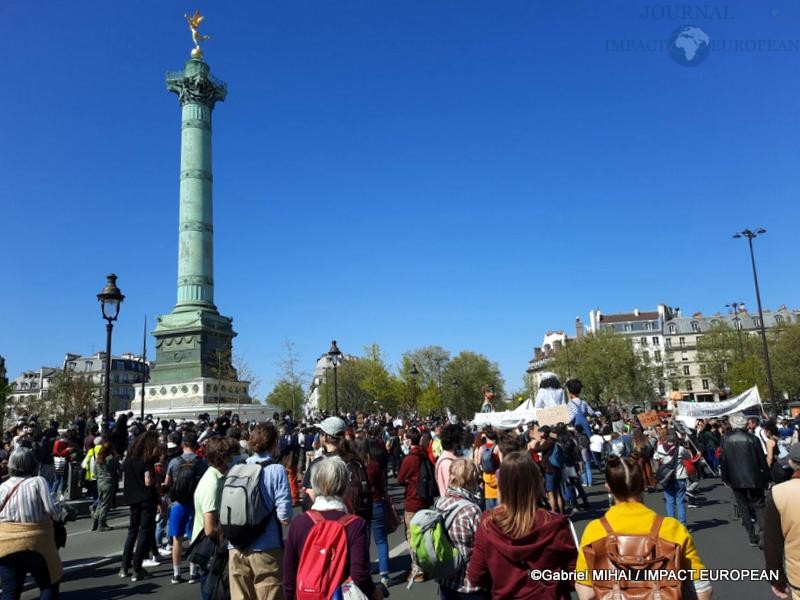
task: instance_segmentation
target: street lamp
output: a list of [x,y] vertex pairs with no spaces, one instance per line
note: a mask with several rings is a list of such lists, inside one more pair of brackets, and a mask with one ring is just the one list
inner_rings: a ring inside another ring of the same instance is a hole
[[337,368],[341,358],[342,354],[337,345],[336,341],[332,340],[332,345],[328,353],[328,357],[333,366],[334,372],[334,389],[335,411],[335,415],[339,416],[338,391]]
[[445,415],[445,409],[443,393],[442,384],[442,363],[446,360],[442,357],[437,357],[435,361],[437,368],[437,378],[438,390],[440,402],[440,409],[442,414]]
[[762,341],[771,402],[776,418],[779,413],[773,380],[768,348],[759,287],[753,247],[753,239],[767,232],[764,228],[759,228],[754,232],[748,229],[735,233],[732,237],[736,239],[746,238],[748,243],[754,280],[759,319],[760,330]]
[[420,374],[415,363],[413,363],[409,372],[412,378],[412,402],[414,406],[414,410],[418,412],[417,401],[417,376]]
[[106,285],[101,292],[97,294],[97,298],[101,305],[102,317],[107,321],[106,330],[107,334],[106,347],[105,376],[104,399],[104,417],[103,432],[107,434],[110,417],[110,388],[111,356],[113,322],[117,320],[124,296],[116,284],[117,276],[114,274],[108,274]]
[[742,337],[742,330],[739,315],[740,308],[744,306],[744,303],[737,302],[733,302],[724,306],[731,309],[734,315],[734,326],[737,331],[739,354],[740,360],[744,360],[744,353]]

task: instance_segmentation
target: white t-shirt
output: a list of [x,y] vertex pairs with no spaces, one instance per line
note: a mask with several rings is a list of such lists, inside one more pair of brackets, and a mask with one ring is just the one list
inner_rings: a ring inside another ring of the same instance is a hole
[[602,435],[595,433],[590,438],[590,451],[600,453],[603,449],[604,439]]

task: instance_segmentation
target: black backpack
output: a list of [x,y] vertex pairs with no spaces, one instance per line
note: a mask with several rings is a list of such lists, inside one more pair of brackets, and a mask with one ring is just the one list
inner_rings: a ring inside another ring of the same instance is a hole
[[349,476],[349,483],[343,495],[343,499],[348,509],[349,513],[354,514],[370,522],[372,517],[372,496],[365,466],[359,459],[352,459],[346,463]]
[[199,480],[196,476],[195,463],[196,459],[188,460],[180,457],[171,491],[171,499],[182,504],[192,504],[195,491]]
[[433,466],[426,456],[420,456],[420,466],[417,487],[417,495],[425,502],[432,502],[438,494],[438,487]]

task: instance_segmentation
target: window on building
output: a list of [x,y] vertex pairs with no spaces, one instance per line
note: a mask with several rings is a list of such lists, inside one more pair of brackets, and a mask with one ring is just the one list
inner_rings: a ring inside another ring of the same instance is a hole
[[648,341],[647,337],[641,337],[640,340],[640,344],[643,346],[647,346]]
[[648,351],[644,351],[642,354],[643,359],[645,363],[649,362],[650,358],[650,355]]
[[737,317],[733,318],[734,329],[739,330],[743,329],[742,328],[741,319]]
[[707,379],[703,379],[702,382],[702,386],[703,390],[709,390],[709,380]]
[[684,365],[683,368],[683,373],[685,376],[689,376],[690,374],[690,366],[688,365]]
[[654,352],[654,360],[658,362],[659,362],[662,360],[662,356],[661,351],[657,350],[655,351]]
[[686,380],[685,383],[685,387],[686,391],[691,391],[693,390],[692,381],[690,380]]
[[754,325],[755,327],[760,328],[761,326],[761,321],[759,317],[754,317],[753,319]]
[[676,332],[676,328],[675,324],[669,324],[668,329],[669,333],[671,334],[675,334]]
[[686,344],[685,337],[679,337],[679,344],[681,348],[686,347]]
[[667,348],[671,348],[672,346],[672,339],[670,338],[666,338],[665,341],[665,347]]
[[681,354],[681,360],[685,362],[688,361],[688,352],[684,351],[682,351]]
[[664,382],[659,382],[658,385],[659,395],[664,396],[665,394],[665,387]]
[[652,344],[656,346],[660,345],[660,338],[657,336],[653,336],[652,339]]
[[625,323],[624,327],[624,331],[629,332],[631,331],[631,324],[629,323]]
[[674,391],[678,391],[679,387],[678,383],[677,382],[673,382],[672,385],[672,390]]
[[777,325],[781,325],[781,327],[784,323],[784,319],[782,315],[775,315],[775,320]]
[[691,328],[693,332],[698,332],[700,331],[700,327],[698,322],[693,321],[692,323],[691,321]]
[[700,374],[706,374],[707,372],[707,368],[706,364],[702,364],[699,366]]

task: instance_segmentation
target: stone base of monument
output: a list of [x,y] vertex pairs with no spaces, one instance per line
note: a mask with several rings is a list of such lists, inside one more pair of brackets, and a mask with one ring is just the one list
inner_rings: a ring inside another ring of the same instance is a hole
[[[239,415],[242,421],[262,421],[273,417],[275,409],[269,406],[253,402],[249,395],[249,382],[219,380],[214,378],[199,378],[186,381],[168,384],[145,385],[145,415],[150,415],[158,419],[185,419],[196,420],[199,414],[208,413],[212,418],[226,411]],[[137,395],[128,411],[140,416],[141,397]]]

